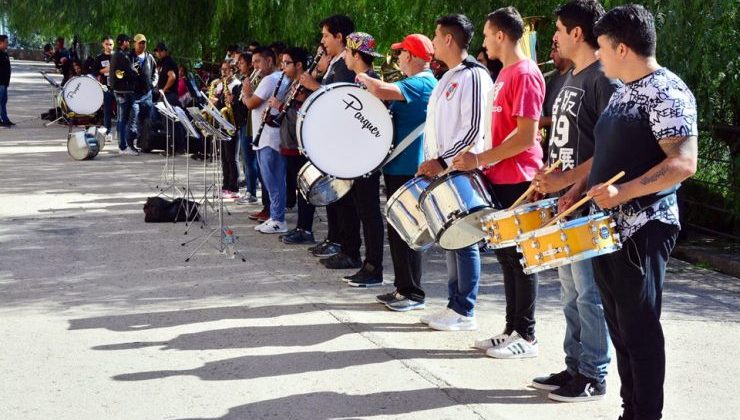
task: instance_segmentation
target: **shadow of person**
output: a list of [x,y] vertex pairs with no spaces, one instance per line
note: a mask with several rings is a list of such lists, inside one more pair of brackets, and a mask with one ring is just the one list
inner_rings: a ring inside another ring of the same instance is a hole
[[379,416],[394,416],[462,405],[509,404],[550,404],[543,393],[531,390],[506,389],[488,390],[449,388],[427,388],[422,389],[373,393],[369,394],[349,394],[333,392],[317,392],[294,395],[232,407],[224,416],[207,419],[180,419],[184,420],[224,420],[278,418],[284,420],[296,419],[305,420],[321,420],[333,418],[353,418]]
[[383,348],[338,351],[334,352],[312,351],[267,355],[254,355],[209,362],[200,367],[192,369],[150,371],[122,374],[112,377],[117,381],[140,381],[179,376],[195,376],[206,381],[241,380],[336,370],[355,366],[385,363],[394,360],[429,359],[472,359],[486,357],[481,352],[473,350],[440,350]]

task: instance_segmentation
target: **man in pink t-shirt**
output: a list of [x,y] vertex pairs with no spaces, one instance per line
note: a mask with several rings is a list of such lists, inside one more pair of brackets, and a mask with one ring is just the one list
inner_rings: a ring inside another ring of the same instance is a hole
[[[487,16],[484,31],[484,43],[490,59],[500,59],[504,66],[496,80],[491,99],[491,136],[487,140],[486,151],[478,154],[468,152],[452,161],[455,168],[461,170],[471,170],[492,165],[483,171],[492,184],[492,191],[495,197],[504,208],[511,206],[526,189],[542,164],[543,153],[539,142],[538,125],[545,93],[544,79],[536,64],[524,54],[519,41],[524,33],[524,23],[519,13],[512,6],[496,10]],[[536,357],[538,353],[537,342],[534,331],[535,322],[534,315],[538,280],[537,275],[525,275],[520,262],[521,256],[513,246],[494,250],[502,269],[506,301],[506,324],[503,332],[492,337],[476,341],[475,347],[485,350],[487,355],[498,358],[515,358]]]

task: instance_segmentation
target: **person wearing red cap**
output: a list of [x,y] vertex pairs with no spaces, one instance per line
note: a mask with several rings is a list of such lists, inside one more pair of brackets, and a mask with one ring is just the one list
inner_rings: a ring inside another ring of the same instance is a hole
[[[426,120],[426,111],[430,96],[437,82],[430,70],[429,66],[434,50],[430,39],[420,34],[413,34],[405,37],[401,42],[393,44],[390,48],[400,51],[398,62],[400,69],[408,77],[395,83],[387,83],[364,74],[358,74],[357,78],[358,82],[364,84],[372,94],[385,101],[391,101],[390,110],[393,116],[394,130],[394,146]],[[388,236],[395,277],[394,283],[395,291],[377,296],[378,302],[385,304],[388,309],[396,311],[406,311],[424,308],[425,293],[421,286],[422,264],[422,255],[408,246],[393,228],[388,225]],[[423,158],[422,144],[424,135],[422,134],[396,158],[383,167],[383,173],[387,197],[392,196],[404,183],[413,178]]]

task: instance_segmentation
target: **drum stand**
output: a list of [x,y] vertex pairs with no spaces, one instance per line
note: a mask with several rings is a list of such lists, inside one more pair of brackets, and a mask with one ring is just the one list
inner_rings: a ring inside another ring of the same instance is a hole
[[[206,159],[204,159],[204,182],[203,213],[201,217],[203,222],[201,228],[207,225],[206,217],[209,204],[218,216],[218,225],[211,228],[210,232],[180,244],[185,246],[197,240],[202,239],[193,251],[185,258],[186,263],[218,233],[218,241],[214,246],[217,251],[228,254],[231,259],[238,255],[243,262],[247,262],[245,256],[236,249],[236,238],[232,231],[231,236],[228,240],[233,242],[227,244],[227,232],[231,230],[224,224],[224,214],[226,210],[223,201],[221,156],[222,150],[221,141],[234,141],[219,128],[213,126],[204,120],[197,110],[198,118],[190,108],[188,111],[194,116],[196,124],[203,134],[205,144],[207,147],[206,138],[210,136],[213,137],[213,162],[211,174],[213,179],[211,184],[207,185],[207,175]],[[209,192],[211,193],[215,206],[210,203]]]

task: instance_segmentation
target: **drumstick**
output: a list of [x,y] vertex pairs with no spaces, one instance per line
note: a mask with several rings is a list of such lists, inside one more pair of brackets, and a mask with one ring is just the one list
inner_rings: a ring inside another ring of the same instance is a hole
[[[520,204],[535,190],[534,183],[533,181],[528,188],[509,208],[509,210],[513,209]],[[545,172],[545,176],[555,170],[561,163],[560,159],[554,163],[547,168]]]
[[[455,157],[456,158],[470,151],[475,145],[475,143],[472,143],[461,150]],[[454,165],[449,165],[447,169],[444,170],[444,171],[437,175],[437,177],[441,177],[446,175],[454,170]]]
[[[587,195],[569,208],[560,214],[555,217],[542,227],[546,227],[554,224],[566,217],[584,204],[592,198],[592,194],[585,194]],[[612,184],[621,178],[625,175],[625,171],[621,171],[602,185],[608,186]]]

